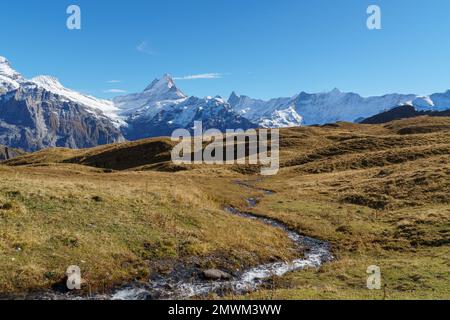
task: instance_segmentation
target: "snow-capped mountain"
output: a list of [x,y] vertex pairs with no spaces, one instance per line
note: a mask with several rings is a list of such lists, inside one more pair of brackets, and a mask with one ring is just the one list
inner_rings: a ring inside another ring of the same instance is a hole
[[31,79],[27,84],[29,86],[35,85],[61,97],[63,97],[75,103],[85,106],[87,111],[91,110],[93,114],[98,114],[98,112],[103,114],[114,123],[117,128],[126,125],[121,116],[119,116],[119,109],[112,101],[100,99],[87,95],[82,94],[64,87],[57,78],[50,76],[38,76]]
[[129,115],[146,112],[148,116],[151,113],[155,114],[162,108],[167,105],[171,105],[175,103],[179,103],[187,99],[187,96],[180,90],[176,86],[171,76],[167,74],[160,79],[155,79],[143,92],[117,97],[113,100],[115,106],[120,110],[120,114],[125,115]]
[[255,99],[233,92],[227,101],[218,96],[202,98],[186,95],[178,88],[169,74],[153,81],[142,92],[117,97],[112,101],[99,99],[65,88],[56,78],[49,76],[40,76],[27,80],[19,73],[13,69],[6,58],[0,57],[0,144],[30,151],[56,146],[61,147],[80,148],[121,141],[125,138],[132,140],[149,137],[169,135],[176,129],[184,128],[192,131],[195,121],[202,121],[204,129],[214,128],[222,130],[239,128],[244,129],[259,127],[276,128],[329,123],[340,121],[359,121],[389,110],[401,105],[411,105],[415,110],[427,112],[450,110],[450,91],[423,96],[412,94],[388,94],[383,96],[363,97],[355,93],[345,93],[335,89],[329,92],[319,93],[310,93],[302,92],[294,96],[265,100]]
[[75,92],[64,87],[54,77],[41,76],[28,80],[11,68],[10,63],[4,58],[0,56],[0,144],[12,147],[17,147],[29,151],[33,151],[48,147],[57,147],[80,148],[91,147],[102,144],[125,141],[119,128],[125,124],[117,114],[116,108],[112,102],[98,99]]
[[357,94],[340,92],[338,88],[326,93],[309,94],[304,92],[289,98],[280,98],[267,101],[252,99],[243,95],[239,97],[233,93],[230,97],[229,102],[245,117],[247,117],[263,126],[274,127],[281,127],[330,123],[338,121],[354,121],[359,118],[365,118],[376,114],[385,110],[414,100],[418,96],[414,95],[408,95],[392,94],[379,97],[374,97],[364,98]]
[[355,93],[345,93],[335,89],[329,92],[312,94],[303,92],[290,98],[279,98],[266,101],[250,98],[246,96],[238,96],[233,92],[228,101],[241,115],[263,127],[284,127],[288,126],[322,124],[343,121],[353,122],[359,119],[364,119],[398,106],[408,104],[413,106],[419,111],[442,111],[450,108],[450,91],[433,94],[429,96],[420,96],[413,94],[389,94],[381,96],[363,97]]
[[297,126],[301,125],[303,120],[301,116],[297,112],[292,104],[292,98],[278,98],[267,101],[257,99],[253,99],[247,96],[239,96],[233,91],[228,100],[231,106],[241,115],[250,121],[262,127],[269,128],[277,128]]
[[205,97],[207,98],[188,97],[180,90],[176,86],[172,77],[168,75],[164,75],[161,79],[156,79],[142,92],[115,98],[114,103],[121,110],[120,115],[125,118],[128,125],[123,131],[126,137],[131,140],[155,136],[171,135],[174,130],[181,128],[192,130],[195,121],[202,121],[204,129],[214,128],[221,130],[242,128],[244,129],[256,127],[255,124],[240,115],[233,109],[231,105],[219,97]]
[[331,123],[339,121],[345,121],[352,122],[359,118],[365,118],[404,103],[413,99],[415,95],[390,94],[378,97],[371,97],[365,98],[355,93],[344,93],[335,89],[327,93],[310,94],[303,92],[298,95],[293,102],[296,110],[303,116],[305,125]]
[[82,94],[70,89],[64,87],[57,78],[50,76],[38,76],[31,79],[26,79],[19,73],[12,68],[9,62],[6,58],[0,56],[0,94],[17,89],[20,87],[32,89],[36,87],[42,88],[54,94],[76,103],[83,105],[88,109],[92,109],[95,114],[98,110],[113,121],[118,128],[125,124],[120,116],[118,116],[119,110],[112,101],[99,99],[91,96]]

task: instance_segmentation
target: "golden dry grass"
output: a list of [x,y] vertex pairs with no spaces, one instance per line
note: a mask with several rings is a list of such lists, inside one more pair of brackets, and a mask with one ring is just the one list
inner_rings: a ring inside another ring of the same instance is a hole
[[[259,186],[277,191],[276,195],[264,199],[257,208],[257,213],[282,220],[301,232],[331,242],[337,260],[319,269],[293,273],[276,281],[268,288],[240,298],[279,299],[450,299],[450,141],[449,118],[424,118],[404,120],[378,126],[360,126],[361,130],[354,130],[354,125],[342,124],[321,128],[290,129],[286,134],[291,137],[301,132],[307,135],[308,147],[296,147],[296,139],[290,138],[291,146],[283,154],[284,167],[279,174],[262,182]],[[366,289],[366,268],[371,265],[381,266],[384,290],[373,291]],[[434,128],[430,130],[417,129],[419,133],[405,135],[403,128]]]
[[[181,261],[196,257],[201,267],[220,267],[230,271],[269,260],[289,258],[292,254],[289,241],[285,235],[259,223],[232,216],[223,211],[220,203],[198,186],[199,176],[145,172],[105,173],[101,170],[77,165],[60,164],[40,167],[0,167],[1,186],[0,201],[0,293],[13,293],[48,287],[63,279],[65,270],[70,265],[80,265],[83,275],[93,289],[100,289],[135,279],[146,280],[152,271],[152,263],[162,260]],[[209,188],[218,189],[220,181],[215,181]]]
[[[256,180],[255,168],[247,166],[173,166],[167,157],[171,144],[167,139],[149,139],[141,141],[82,150],[51,149],[28,155],[6,162],[7,166],[0,167],[1,186],[0,199],[0,292],[15,292],[47,287],[60,279],[69,264],[80,264],[92,286],[99,288],[135,279],[146,279],[160,261],[188,261],[192,258],[203,267],[218,266],[231,271],[261,262],[289,258],[293,253],[286,235],[259,223],[227,215],[221,209],[226,204],[244,208],[248,197],[263,197],[262,192],[238,186],[232,182],[237,179]],[[299,271],[273,281],[268,287],[246,296],[230,298],[331,299],[450,299],[450,207],[449,203],[450,185],[450,118],[421,117],[379,125],[362,125],[341,123],[317,127],[283,129],[281,133],[281,169],[279,174],[258,182],[258,186],[277,191],[273,196],[263,198],[254,211],[283,221],[304,234],[326,240],[332,244],[336,260],[317,270]],[[368,265],[380,265],[385,291],[370,291],[365,287]]]

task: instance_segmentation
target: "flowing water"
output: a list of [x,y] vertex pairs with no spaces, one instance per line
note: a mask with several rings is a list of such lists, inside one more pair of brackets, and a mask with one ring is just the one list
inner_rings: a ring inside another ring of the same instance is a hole
[[[233,279],[225,281],[207,281],[202,279],[183,281],[172,281],[169,279],[163,279],[154,282],[146,288],[131,286],[120,290],[112,295],[111,299],[141,299],[147,297],[156,297],[164,299],[186,299],[199,296],[205,296],[212,293],[219,294],[225,293],[242,294],[256,290],[268,279],[274,276],[281,276],[289,272],[295,271],[307,268],[317,268],[333,259],[331,252],[330,245],[326,242],[304,236],[293,230],[283,223],[274,219],[258,216],[251,213],[242,212],[230,206],[224,209],[230,214],[236,215],[247,219],[256,220],[272,227],[280,229],[287,234],[296,246],[305,250],[301,257],[289,262],[284,261],[260,265],[247,270],[242,271],[238,276]],[[273,194],[273,191],[254,187],[246,182],[236,181],[237,184],[244,187],[262,191],[267,195]],[[256,207],[259,199],[251,198],[247,200],[250,208]]]
[[[174,275],[160,276],[145,284],[139,283],[131,284],[116,290],[112,294],[94,295],[88,299],[132,300],[155,299],[186,299],[214,294],[222,295],[230,293],[235,294],[244,294],[260,288],[266,281],[274,276],[281,276],[287,273],[307,268],[317,268],[333,259],[331,252],[330,245],[326,242],[304,236],[293,230],[283,223],[274,219],[258,216],[251,213],[242,212],[228,205],[224,210],[229,214],[236,215],[247,219],[256,220],[275,228],[281,229],[291,239],[295,246],[302,249],[301,256],[293,261],[286,262],[282,261],[260,265],[241,272],[231,280],[221,281],[208,281],[199,277],[195,277],[187,270],[183,276],[179,274]],[[38,298],[45,299],[84,299],[68,294],[46,293]],[[239,185],[261,191],[268,195],[274,193],[269,190],[256,188],[244,182],[238,181]],[[255,207],[259,199],[251,198],[247,200],[250,208]]]

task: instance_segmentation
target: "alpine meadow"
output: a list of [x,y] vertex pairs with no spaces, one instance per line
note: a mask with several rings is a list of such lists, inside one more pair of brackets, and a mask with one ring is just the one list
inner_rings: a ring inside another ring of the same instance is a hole
[[[298,317],[308,306],[316,313],[329,310],[336,318],[342,306],[348,314],[362,315],[341,300],[356,300],[374,311],[379,300],[431,300],[435,305],[421,308],[423,302],[402,305],[402,313],[418,308],[428,313],[438,304],[450,300],[450,82],[449,1],[402,0],[369,2],[362,0],[225,0],[39,1],[2,2],[0,10],[0,84],[0,307],[14,300],[14,314],[46,306],[53,307],[46,315],[65,316],[70,309],[91,315],[84,307],[95,303],[115,314],[130,317],[141,306],[151,317],[162,311],[162,318],[225,316],[285,317],[291,312]],[[56,313],[54,300],[70,301],[75,306]],[[116,301],[140,301],[123,305]],[[33,307],[24,306],[33,299]]]

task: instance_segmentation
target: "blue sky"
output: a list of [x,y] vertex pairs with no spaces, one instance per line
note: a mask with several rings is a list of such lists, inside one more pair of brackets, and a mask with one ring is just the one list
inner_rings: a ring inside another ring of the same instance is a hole
[[[155,78],[167,73],[185,80],[177,80],[178,86],[188,94],[202,96],[219,94],[227,98],[232,90],[254,97],[263,98],[293,95],[301,91],[314,92],[328,91],[336,87],[344,91],[354,91],[366,96],[394,92],[426,94],[450,89],[450,0],[388,0],[384,1],[348,0],[170,0],[113,0],[17,0],[0,2],[0,54],[8,58],[16,69],[27,77],[43,74],[55,75],[65,86],[97,96],[110,98],[117,94],[105,92],[112,89],[139,92]],[[382,10],[382,30],[369,31],[366,27],[366,10],[369,4],[378,4]],[[71,31],[66,28],[66,8],[71,4],[80,5],[82,12],[82,30]],[[208,79],[188,79],[190,75],[202,75]]]

